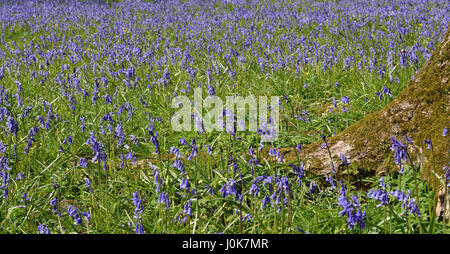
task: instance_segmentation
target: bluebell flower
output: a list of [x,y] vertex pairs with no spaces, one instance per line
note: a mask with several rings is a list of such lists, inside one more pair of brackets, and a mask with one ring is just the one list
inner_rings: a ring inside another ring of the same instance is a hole
[[345,96],[344,95],[341,99],[341,102],[345,104],[348,104],[349,102],[349,97]]
[[448,166],[444,166],[443,169],[445,171],[445,175],[444,177],[446,182],[450,185],[449,181],[450,183],[450,167]]
[[187,143],[185,139],[183,138],[182,137],[179,141],[179,143],[183,145],[187,145]]
[[257,183],[256,184],[254,180],[252,184],[253,185],[251,185],[249,190],[249,194],[253,194],[253,195],[255,199],[257,197],[260,190]]
[[86,158],[80,158],[79,160],[79,164],[82,168],[86,168],[88,166],[88,162]]
[[321,134],[321,138],[324,142],[323,144],[322,142],[321,148],[324,149],[328,146],[327,145],[326,136],[323,134]]
[[74,221],[75,225],[80,225],[82,222],[82,220],[80,216],[79,217],[79,212],[77,208],[71,205],[69,205],[67,211],[68,215],[74,218]]
[[407,194],[399,190],[396,190],[394,191],[389,192],[390,195],[395,198],[399,201],[402,202],[402,206],[405,210],[405,212],[409,212],[409,214],[414,214],[419,217],[420,217],[420,213],[417,206],[416,202],[417,201],[409,196],[411,196],[411,192],[409,189]]
[[220,190],[221,193],[224,198],[230,195],[234,195],[237,199],[238,194],[237,190],[234,185],[235,185],[236,181],[232,179],[228,182],[229,183],[224,184]]
[[184,189],[188,191],[190,187],[189,182],[184,176],[183,178],[180,185],[180,189]]
[[427,144],[427,148],[428,150],[431,149],[431,145],[432,145],[431,139],[426,139],[423,144]]
[[300,143],[298,143],[296,147],[296,149],[299,153],[302,149],[302,144]]
[[134,164],[135,162],[136,164],[136,154],[132,151],[131,151],[127,153],[124,158],[126,160],[132,160]]
[[85,133],[85,117],[80,117],[80,126],[82,133]]
[[21,119],[25,119],[33,108],[32,106],[27,106],[29,107],[26,107],[23,113],[20,117]]
[[117,146],[120,147],[123,143],[125,140],[125,134],[123,132],[123,123],[121,120],[120,122],[115,128],[114,132],[114,136],[118,138],[117,141]]
[[370,199],[372,199],[376,200],[380,202],[377,206],[378,207],[382,206],[386,204],[389,204],[389,197],[386,191],[380,189],[376,189],[374,190],[370,190],[367,195]]
[[192,201],[190,198],[189,201],[184,205],[183,214],[185,216],[181,222],[185,223],[187,219],[188,216],[192,215],[192,208],[191,210]]
[[180,160],[176,159],[172,165],[172,167],[174,167],[178,169],[179,171],[180,169],[180,171],[183,176],[184,172],[184,163]]
[[14,134],[12,135],[16,136],[19,129],[18,126],[17,122],[10,116],[9,116],[7,120],[6,126],[7,126],[9,133]]
[[17,177],[16,180],[19,180],[17,181],[25,179],[25,176],[20,172],[19,172]]
[[105,94],[103,97],[105,104],[112,104],[112,98],[109,96],[111,95]]
[[309,234],[309,232],[305,232],[304,230],[297,226],[296,225],[296,229],[302,233],[305,234]]
[[25,192],[22,196],[22,200],[20,201],[24,204],[25,208],[27,206],[29,202],[27,201],[31,200],[27,198],[27,193]]
[[52,198],[54,199],[51,199],[49,203],[52,207],[52,211],[54,212],[58,212],[60,216],[60,214],[58,208],[58,202],[56,198]]
[[239,219],[241,220],[239,221],[243,221],[247,220],[248,222],[252,222],[252,220],[253,216],[249,213],[248,213]]
[[155,132],[153,135],[153,132],[149,132],[151,135],[150,140],[154,145],[156,155],[157,154],[159,154],[159,143],[157,139],[158,132]]
[[339,213],[342,217],[347,215],[347,223],[348,227],[352,230],[359,224],[361,230],[365,228],[365,221],[364,223],[365,215],[365,211],[361,212],[359,203],[356,196],[352,196],[350,201],[346,196],[346,187],[343,183],[341,186],[340,195],[338,199],[338,204],[342,209]]
[[47,225],[39,224],[37,227],[39,234],[50,234],[50,231]]
[[133,203],[136,208],[134,212],[134,214],[138,217],[142,214],[143,210],[142,201],[137,190],[133,194],[133,198],[131,199]]
[[343,105],[341,111],[345,113],[346,113],[350,110],[344,106],[346,105]]
[[137,222],[135,226],[135,233],[138,234],[145,234],[145,232],[143,226],[141,222]]
[[392,136],[390,137],[392,145],[391,148],[392,151],[395,151],[394,156],[394,161],[395,163],[400,165],[402,164],[402,160],[406,162],[408,160],[407,158],[407,154],[406,147],[399,141]]
[[214,196],[215,194],[214,188],[207,184],[206,185],[204,188],[207,189],[207,193],[210,193],[211,196]]
[[89,221],[91,217],[90,212],[88,211],[84,212],[82,212],[81,215],[85,217],[87,221]]
[[190,159],[195,158],[197,157],[197,154],[198,152],[196,143],[195,138],[193,138],[190,146],[192,150],[191,149],[191,153],[188,157],[188,160],[192,160]]
[[171,148],[170,146],[170,151],[169,151],[170,153],[175,155],[175,159],[180,158],[181,156],[180,152],[179,152],[178,148],[177,148],[173,146]]
[[311,181],[309,188],[310,194],[313,194],[315,190],[316,190],[318,186],[317,185],[314,181]]
[[386,87],[383,87],[381,94],[380,92],[375,92],[375,94],[377,94],[379,98],[379,100],[381,100],[383,95],[383,94],[387,94],[388,96],[392,98],[393,97],[391,93],[390,94],[390,89]]
[[332,186],[331,190],[334,190],[336,188],[336,184],[334,179],[330,176],[328,175],[326,175],[326,181],[330,183]]
[[347,160],[346,156],[342,153],[340,153],[340,157],[342,161],[344,166],[352,165],[351,164],[351,163],[347,161]]
[[406,135],[404,135],[405,139],[408,143],[413,145],[413,141]]
[[267,195],[266,194],[263,200],[261,205],[261,209],[264,209],[271,200],[269,196]]
[[143,96],[141,94],[140,99],[141,104],[145,107],[148,107],[149,106],[145,101]]

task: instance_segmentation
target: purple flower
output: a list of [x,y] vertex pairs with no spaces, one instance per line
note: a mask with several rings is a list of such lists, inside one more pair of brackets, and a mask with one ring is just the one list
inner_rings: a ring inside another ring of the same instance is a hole
[[263,200],[261,205],[261,209],[264,209],[267,205],[268,204],[269,204],[271,200],[269,196],[267,195],[266,194]]
[[19,172],[17,177],[16,180],[21,180],[25,179],[25,176],[20,172]]
[[221,193],[224,198],[230,195],[234,195],[237,199],[238,194],[237,190],[234,186],[234,185],[236,182],[235,180],[231,179],[228,183],[224,184],[220,190]]
[[180,169],[181,174],[184,174],[184,165],[182,161],[177,159],[177,161],[176,159],[172,165],[172,167],[174,167],[178,169],[179,171]]
[[431,139],[426,139],[428,140],[425,140],[423,144],[427,144],[427,148],[428,150],[431,149],[431,145],[432,145]]
[[170,153],[175,155],[175,159],[180,158],[181,156],[180,152],[179,152],[178,148],[177,148],[173,146],[171,148],[170,146],[170,151],[169,151]]
[[315,189],[318,187],[316,183],[313,181],[311,181],[309,189],[310,193],[310,194],[314,193]]
[[342,161],[344,166],[352,165],[351,164],[351,163],[347,161],[347,160],[346,156],[342,153],[340,153],[340,157]]
[[71,205],[69,205],[67,211],[68,215],[74,218],[74,221],[75,225],[80,225],[82,222],[82,220],[80,216],[79,215],[79,210],[75,207]]
[[54,212],[58,212],[59,214],[58,207],[58,202],[56,198],[52,198],[54,199],[51,199],[49,203],[52,207],[52,211]]
[[25,208],[28,204],[28,201],[31,200],[27,198],[27,193],[26,192],[22,195],[22,199],[21,202],[24,203]]
[[80,127],[83,133],[85,133],[85,117],[80,117]]
[[211,146],[207,145],[205,145],[203,146],[207,148],[207,152],[209,155],[213,155],[212,154]]
[[395,151],[394,156],[394,161],[395,163],[400,165],[402,164],[402,160],[406,162],[408,160],[407,158],[407,154],[406,147],[399,141],[392,136],[390,137],[392,145],[391,148],[392,151]]
[[79,160],[79,164],[82,168],[86,168],[88,166],[88,162],[86,158],[80,158]]
[[168,194],[166,194],[164,192],[160,193],[160,194],[158,198],[158,203],[162,203],[166,205],[166,209],[169,209],[169,205],[170,203]]
[[240,217],[240,221],[244,221],[247,220],[248,222],[252,222],[252,220],[250,220],[254,217],[249,213],[245,215],[241,218]]
[[445,170],[445,180],[446,182],[450,182],[450,168],[449,166],[445,166],[446,167],[443,167],[444,172]]
[[184,176],[180,185],[180,189],[190,190],[189,189],[190,187],[189,182]]
[[413,144],[413,141],[406,135],[404,135],[405,139],[409,144]]
[[133,198],[131,199],[133,203],[136,208],[134,212],[135,216],[139,218],[143,211],[142,201],[137,190],[133,194]]
[[420,217],[420,213],[417,206],[415,199],[412,199],[410,196],[411,191],[409,189],[407,194],[399,190],[396,190],[392,192],[389,192],[390,195],[395,198],[399,201],[402,202],[402,206],[405,210],[405,211],[410,213],[408,214],[414,214],[419,217]]
[[250,187],[249,192],[249,194],[253,194],[254,198],[256,198],[257,197],[260,190],[257,183],[254,180],[253,183]]
[[153,144],[155,149],[155,153],[158,154],[159,154],[159,143],[157,139],[158,132],[153,133],[152,131],[149,131],[150,135],[151,135],[150,140]]
[[387,192],[386,191],[386,187],[384,182],[384,178],[383,176],[380,180],[380,184],[379,186],[383,189],[380,189],[370,190],[367,195],[370,199],[373,199],[380,202],[381,203],[376,206],[378,207],[382,206],[386,204],[389,204],[389,196]]
[[187,219],[187,215],[188,216],[192,215],[192,210],[191,208],[192,202],[191,198],[184,206],[183,212],[184,218],[181,222],[185,223]]
[[196,143],[195,138],[193,138],[190,146],[192,150],[190,155],[188,156],[188,160],[190,160],[194,157],[195,159],[197,156],[197,154],[198,152]]
[[12,135],[13,133],[15,137],[16,136],[18,131],[19,130],[18,125],[14,119],[10,116],[9,116],[7,120],[7,123],[6,123],[8,130]]
[[143,226],[141,222],[137,222],[135,228],[135,233],[138,234],[145,234],[145,232],[143,228]]
[[341,102],[345,104],[348,104],[349,102],[349,97],[345,96],[344,95],[341,99]]
[[105,104],[112,104],[112,98],[107,94],[103,96],[103,97]]
[[334,190],[336,188],[336,184],[334,179],[330,176],[328,175],[326,175],[326,181],[330,183],[332,186],[331,190]]
[[388,96],[392,98],[393,97],[391,93],[390,94],[390,89],[386,87],[383,87],[381,94],[380,92],[375,92],[375,94],[377,94],[379,98],[379,100],[381,100],[383,95],[383,94],[387,94]]
[[86,188],[90,188],[92,191],[91,187],[91,183],[89,179],[88,178],[84,178],[85,186]]
[[302,145],[300,142],[298,145],[297,143],[296,149],[299,153],[302,149]]
[[179,143],[183,145],[187,145],[187,143],[185,139],[183,138],[182,137],[179,141]]
[[337,204],[343,209],[338,213],[342,216],[347,216],[347,223],[348,227],[352,230],[359,224],[361,230],[365,228],[365,221],[364,223],[365,215],[365,211],[361,212],[359,203],[356,196],[352,196],[350,201],[346,196],[346,187],[343,183],[341,186],[340,195],[338,199],[339,203]]

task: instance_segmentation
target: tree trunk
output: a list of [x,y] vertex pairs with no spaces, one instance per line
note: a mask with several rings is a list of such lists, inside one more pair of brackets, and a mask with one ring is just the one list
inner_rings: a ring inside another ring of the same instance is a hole
[[[443,186],[439,178],[443,179],[444,172],[443,167],[449,164],[449,134],[443,137],[443,129],[450,127],[450,117],[449,113],[450,91],[449,81],[450,77],[450,27],[448,29],[442,40],[423,67],[407,85],[405,89],[389,104],[382,109],[369,115],[335,136],[326,140],[332,154],[332,159],[338,173],[337,177],[342,177],[343,165],[338,154],[343,153],[352,164],[350,167],[354,173],[353,177],[363,178],[369,176],[388,174],[393,171],[399,170],[399,166],[395,164],[393,159],[394,153],[391,149],[390,135],[407,145],[412,162],[416,165],[422,165],[421,176],[437,191]],[[330,173],[330,162],[328,151],[320,147],[322,142],[306,146],[305,151],[306,163],[310,171],[321,174]],[[295,149],[291,148],[282,151],[287,161],[296,161]],[[428,150],[428,145],[422,143],[429,138],[432,143],[432,149]],[[414,146],[406,143],[405,134],[414,142]]]

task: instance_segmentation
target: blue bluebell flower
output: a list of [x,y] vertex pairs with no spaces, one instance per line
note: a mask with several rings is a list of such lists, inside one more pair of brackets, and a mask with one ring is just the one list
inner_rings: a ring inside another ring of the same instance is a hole
[[39,224],[37,227],[39,234],[50,234],[50,231],[47,225]]
[[342,153],[340,153],[340,157],[342,161],[344,166],[352,165],[351,164],[351,163],[347,161],[347,160],[346,156]]
[[313,181],[311,181],[309,188],[310,194],[313,194],[316,189],[318,188],[317,184]]
[[189,182],[183,175],[183,178],[180,185],[180,189],[183,189],[188,191],[190,188]]
[[80,225],[82,223],[82,219],[79,215],[79,210],[75,207],[71,205],[69,205],[67,211],[68,215],[74,218],[74,221],[75,225]]
[[391,148],[392,151],[395,151],[394,156],[394,162],[397,164],[402,165],[402,161],[408,161],[406,147],[399,141],[392,136],[390,137],[392,145]]
[[428,150],[431,149],[431,145],[432,145],[431,139],[426,139],[423,144],[427,144],[427,148]]

